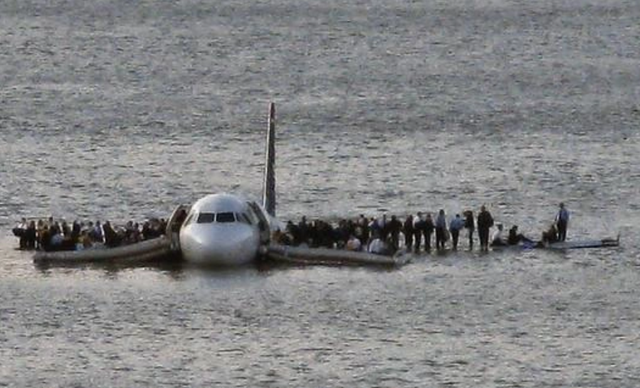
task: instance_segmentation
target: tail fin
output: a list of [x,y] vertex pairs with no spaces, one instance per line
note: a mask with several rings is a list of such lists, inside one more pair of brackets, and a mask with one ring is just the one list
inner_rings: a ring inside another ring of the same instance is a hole
[[276,196],[275,165],[275,159],[276,155],[275,148],[275,105],[272,101],[269,106],[268,130],[267,135],[266,157],[263,192],[263,206],[267,213],[273,217],[276,215]]

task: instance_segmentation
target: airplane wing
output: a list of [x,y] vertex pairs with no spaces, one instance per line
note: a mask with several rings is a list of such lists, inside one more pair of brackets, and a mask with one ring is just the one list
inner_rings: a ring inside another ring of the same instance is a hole
[[338,265],[344,265],[363,266],[367,265],[376,266],[401,266],[410,261],[411,255],[406,255],[402,254],[391,256],[379,255],[366,252],[359,252],[336,249],[320,248],[297,247],[277,244],[269,244],[265,249],[265,254],[269,259],[282,262],[301,264]]
[[615,247],[619,246],[619,236],[615,239],[611,238],[601,239],[591,239],[572,241],[558,242],[549,244],[548,249],[554,249],[558,250],[573,249],[592,248]]

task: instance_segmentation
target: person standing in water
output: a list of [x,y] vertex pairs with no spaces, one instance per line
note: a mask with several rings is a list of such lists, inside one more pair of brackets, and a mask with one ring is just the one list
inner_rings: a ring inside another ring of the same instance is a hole
[[570,216],[568,211],[565,207],[563,202],[559,204],[559,209],[558,213],[556,217],[556,224],[558,232],[558,241],[566,241],[567,228]]

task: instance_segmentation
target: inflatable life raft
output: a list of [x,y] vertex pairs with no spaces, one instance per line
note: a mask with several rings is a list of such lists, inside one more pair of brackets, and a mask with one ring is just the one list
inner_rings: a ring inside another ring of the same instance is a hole
[[165,236],[156,238],[133,244],[111,248],[92,249],[69,251],[58,251],[50,252],[40,251],[35,254],[33,259],[34,263],[41,264],[45,263],[70,264],[76,264],[98,262],[116,261],[119,263],[138,263],[149,261],[157,260],[170,255],[174,252],[171,240]]
[[37,251],[33,258],[34,263],[39,264],[61,264],[59,265],[104,262],[110,262],[126,264],[144,263],[144,262],[161,260],[179,254],[180,250],[178,234],[179,226],[177,223],[178,213],[182,210],[186,210],[189,208],[183,204],[176,207],[169,219],[167,228],[164,235],[156,238],[118,247],[67,251]]

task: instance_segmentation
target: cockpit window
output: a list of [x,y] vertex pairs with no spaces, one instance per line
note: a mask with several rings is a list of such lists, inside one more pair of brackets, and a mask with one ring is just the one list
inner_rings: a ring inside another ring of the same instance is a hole
[[234,213],[230,212],[225,212],[221,213],[218,213],[216,217],[216,222],[222,223],[226,223],[235,222],[235,218]]
[[199,224],[206,223],[210,223],[214,222],[215,218],[215,213],[200,213],[199,215],[198,213],[197,222]]

